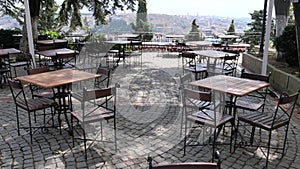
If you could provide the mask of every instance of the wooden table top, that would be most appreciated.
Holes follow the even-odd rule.
[[[225,55],[231,56],[235,56],[237,54],[227,52],[212,50],[196,50],[192,51],[186,51],[189,52],[194,53],[194,54],[210,58],[220,59],[225,57]]]
[[[66,40],[61,39],[57,39],[55,40],[40,40],[36,41],[36,44],[45,45],[52,45],[58,43],[65,43],[68,41]]]
[[[66,48],[62,48],[58,49],[54,49],[41,51],[36,52],[37,54],[42,55],[46,57],[55,57],[56,55],[56,53],[71,53],[76,52],[74,53],[79,53],[78,51]]]
[[[196,81],[191,82],[190,85],[201,87],[214,90],[236,96],[241,97],[239,96],[244,96],[250,93],[265,87],[269,86],[269,83],[268,83],[261,81],[247,79],[223,75],[216,75],[218,76],[213,76],[203,79]]]
[[[23,76],[17,77],[17,80],[19,80],[23,82],[30,83],[43,88],[52,88],[72,83],[86,80],[98,77],[101,77],[101,75],[72,69],[61,69],[63,70],[52,71],[38,74]]]
[[[17,49],[13,48],[7,48],[5,49],[0,49],[0,55],[12,54],[16,54],[21,53],[21,51]]]

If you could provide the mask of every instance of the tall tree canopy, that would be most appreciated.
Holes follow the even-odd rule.
[[[71,30],[82,26],[82,23],[80,10],[85,7],[92,12],[97,24],[106,24],[106,16],[114,14],[116,10],[123,10],[125,9],[130,10],[134,10],[136,0],[64,0],[59,10],[58,20],[59,22],[53,25],[65,26],[69,26]],[[48,15],[54,15],[53,9],[49,8],[54,5],[54,0],[30,0],[30,10],[32,21],[34,39],[37,39],[37,29],[39,22],[39,17],[44,17],[43,19],[48,19],[52,20],[54,18],[44,18]],[[9,15],[18,20],[20,24],[23,24],[24,18],[24,0],[0,0],[0,7],[1,5],[0,13],[7,15]],[[23,33],[23,37],[21,40],[21,46],[23,46],[22,50],[26,50],[27,43],[26,45],[27,34]],[[26,32],[24,25],[23,27],[23,32]]]
[[[151,40],[153,36],[152,31],[148,22],[147,13],[147,4],[146,0],[138,0],[138,8],[136,17],[136,21],[135,25],[133,22],[131,25],[133,29],[135,32],[136,33],[143,35],[143,39],[149,41]]]

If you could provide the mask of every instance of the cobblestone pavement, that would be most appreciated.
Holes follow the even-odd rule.
[[[30,143],[30,138],[27,130],[21,130],[21,135],[17,135],[16,124],[15,107],[10,94],[8,86],[4,86],[0,91],[0,122],[1,126],[0,131],[0,168],[121,168],[130,168],[134,169],[143,168],[148,168],[147,158],[150,154],[153,158],[153,164],[162,163],[182,162],[195,161],[210,161],[210,146],[187,147],[185,156],[183,153],[183,135],[181,128],[181,118],[179,99],[179,93],[176,85],[177,79],[175,76],[176,72],[182,74],[182,70],[177,55],[162,53],[150,53],[144,52],[142,60],[142,66],[139,59],[133,58],[130,60],[131,64],[120,64],[114,73],[112,83],[118,82],[121,86],[117,92],[118,97],[117,112],[117,150],[114,149],[114,144],[109,142],[95,142],[87,152],[88,160],[86,161],[84,157],[84,148],[82,140],[76,140],[74,148],[72,144],[72,138],[64,127],[61,135],[58,128],[51,128],[47,133],[37,130],[33,136],[34,140],[32,146]],[[251,168],[263,168],[265,164],[265,160],[259,148],[242,147],[238,147],[234,153],[230,153],[229,146],[218,146],[218,150],[221,152],[222,168],[246,169]],[[291,123],[287,141],[286,154],[282,159],[278,153],[272,151],[271,159],[269,164],[269,168],[299,168],[300,164],[299,137],[299,125],[298,120],[299,112],[296,111],[294,120]],[[112,122],[104,122],[104,139],[113,141]],[[273,138],[272,145],[278,146],[281,143],[283,131],[279,130],[273,133]],[[21,119],[21,124],[25,126],[28,120],[26,114],[22,112]],[[273,98],[269,97],[267,105],[267,109],[274,108]],[[100,129],[96,126],[90,126],[89,132],[93,133]],[[264,143],[266,139],[266,135],[262,130],[261,137],[259,140]],[[78,102],[74,101],[74,109],[78,108]],[[227,139],[225,130],[225,135],[221,134],[221,138]],[[243,135],[247,138],[247,133]]]

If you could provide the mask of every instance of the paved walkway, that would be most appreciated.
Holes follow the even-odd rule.
[[[145,52],[143,55],[143,65],[136,63],[141,60],[131,59],[131,66],[121,64],[114,72],[112,83],[118,82],[122,85],[118,90],[117,123],[117,149],[115,152],[113,143],[94,143],[88,151],[88,160],[86,161],[84,157],[84,149],[83,142],[79,140],[75,142],[75,147],[72,146],[72,140],[66,129],[59,133],[59,129],[53,128],[46,133],[44,133],[39,130],[34,134],[34,140],[31,146],[29,137],[28,131],[22,130],[19,137],[16,130],[15,106],[10,96],[8,85],[0,90],[0,122],[1,126],[0,131],[0,168],[119,168],[130,168],[134,169],[143,168],[148,168],[147,158],[150,154],[153,158],[153,164],[164,163],[195,161],[209,161],[211,156],[209,146],[187,147],[186,155],[183,154],[183,136],[181,132],[181,121],[180,106],[178,103],[179,94],[176,84],[175,74],[179,73],[182,74],[182,70],[178,64],[178,60],[177,55],[166,54],[162,53],[149,53]],[[246,148],[240,147],[233,153],[229,153],[229,146],[219,146],[218,149],[221,153],[222,163],[222,168],[248,169],[249,168],[263,168],[265,164],[265,159],[258,148]],[[279,154],[272,152],[269,168],[300,168],[299,132],[298,113],[291,123],[288,135],[286,154],[282,159]],[[104,122],[104,136],[106,140],[113,140],[112,122]],[[274,138],[273,145],[277,146],[281,143],[283,131],[281,130],[273,133]],[[22,114],[21,123],[26,125],[27,119],[26,113]],[[273,101],[269,101],[267,105],[267,109],[272,109],[274,105]],[[92,133],[98,130],[97,126],[90,126],[90,132]],[[265,135],[262,130],[262,142],[265,142]],[[74,101],[75,109],[79,102]],[[224,139],[229,138],[225,136]]]

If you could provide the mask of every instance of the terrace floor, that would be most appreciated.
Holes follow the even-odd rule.
[[[18,136],[16,128],[15,106],[10,94],[9,87],[7,86],[0,90],[0,122],[1,126],[0,131],[0,168],[119,168],[148,168],[147,156],[151,155],[153,159],[153,164],[194,161],[210,161],[210,146],[187,147],[187,151],[185,155],[183,153],[183,135],[180,131],[181,127],[181,120],[178,87],[177,89],[175,74],[183,72],[177,55],[163,53],[143,52],[142,65],[134,61],[140,61],[132,58],[130,66],[121,64],[114,72],[112,83],[116,82],[120,83],[121,87],[117,93],[118,97],[117,114],[117,149],[115,152],[113,143],[99,143],[95,142],[87,152],[88,160],[86,161],[84,157],[84,148],[82,140],[77,140],[74,148],[72,144],[72,138],[65,128],[60,135],[58,128],[51,128],[46,134],[39,130],[33,136],[34,140],[32,146],[30,143],[30,136],[25,130],[21,130],[21,135]],[[242,147],[238,147],[234,153],[230,153],[229,146],[218,146],[218,150],[221,152],[222,168],[234,168],[238,169],[259,168],[263,168],[265,164],[265,160],[259,148]],[[291,123],[289,130],[286,150],[286,154],[282,159],[278,153],[272,152],[269,168],[298,168],[300,165],[300,134],[299,109],[298,109]],[[148,97],[146,102],[142,105],[132,104],[132,99],[137,94],[141,94]],[[111,122],[104,122],[104,137],[109,140],[112,139],[112,131]],[[274,141],[271,142],[276,146],[280,145],[282,137],[283,131],[280,130],[273,133]],[[267,109],[273,109],[274,105],[274,98],[268,96]],[[21,119],[21,124],[26,124],[27,120],[25,113]],[[263,137],[259,139],[263,142],[267,139],[262,132]],[[94,126],[90,128],[91,132],[95,132]],[[74,101],[75,107],[79,103]]]

